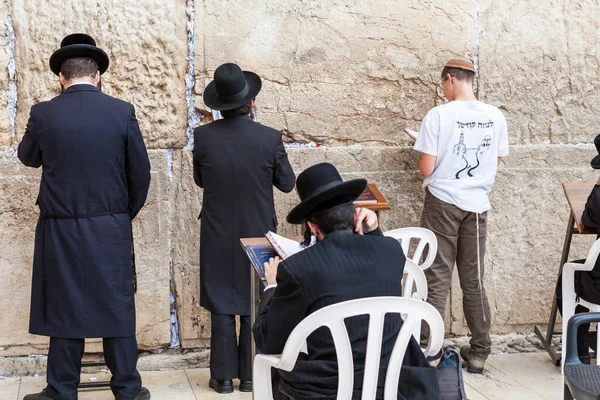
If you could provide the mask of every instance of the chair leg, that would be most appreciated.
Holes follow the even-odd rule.
[[[595,353],[596,361],[596,365],[600,365],[600,358],[598,352],[599,347],[600,349],[600,337],[599,333],[600,324],[596,324],[596,349]]]
[[[571,393],[567,385],[568,384],[564,384],[564,394],[563,399],[566,400],[574,400],[574,398]]]
[[[563,399],[566,400],[574,400],[574,398],[571,393],[569,389],[567,384],[564,384],[564,394]]]

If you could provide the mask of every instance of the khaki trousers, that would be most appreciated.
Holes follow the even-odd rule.
[[[487,212],[480,214],[464,211],[453,205],[438,199],[427,190],[424,205],[421,221],[421,226],[431,230],[435,233],[438,241],[438,251],[434,262],[430,268],[425,271],[428,284],[428,302],[436,308],[444,318],[446,303],[451,285],[453,268],[456,263],[460,280],[460,285],[463,292],[463,308],[468,327],[472,334],[471,343],[471,358],[485,360],[491,352],[491,340],[489,333],[491,316],[488,301],[483,283],[484,261],[486,238]],[[477,235],[477,223],[479,227],[479,235]],[[477,244],[477,237],[479,237],[479,250]],[[479,275],[478,272],[478,255],[479,257]]]

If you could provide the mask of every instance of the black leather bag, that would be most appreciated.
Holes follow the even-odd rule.
[[[467,400],[462,372],[462,360],[457,350],[452,347],[447,347],[442,350],[440,362],[436,368],[436,372],[440,391],[440,400]]]

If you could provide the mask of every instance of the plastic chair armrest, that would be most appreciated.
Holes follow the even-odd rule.
[[[596,322],[600,322],[600,313],[584,313],[580,314],[577,314],[570,318],[568,322],[565,365],[580,363],[577,347],[577,330],[580,325]]]
[[[586,264],[580,263],[575,263],[569,262],[564,264],[563,268],[563,272],[568,271],[590,271],[593,269],[594,265],[588,266]]]

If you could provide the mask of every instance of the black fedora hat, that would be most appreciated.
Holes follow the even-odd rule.
[[[60,49],[56,50],[51,56],[49,62],[51,70],[54,74],[59,75],[62,64],[65,60],[72,58],[90,58],[96,61],[98,65],[100,74],[102,74],[108,69],[109,63],[109,57],[103,50],[97,47],[94,39],[88,35],[81,33],[76,33],[66,36],[61,42]]]
[[[242,71],[238,65],[231,63],[226,63],[218,67],[214,74],[214,80],[209,83],[204,92],[203,97],[204,103],[210,108],[214,110],[231,110],[242,106],[253,100],[260,91],[262,85],[260,77],[254,73],[247,71]]]
[[[360,196],[367,186],[367,181],[364,179],[356,179],[347,181],[343,181],[337,169],[331,163],[321,163],[310,167],[301,173],[297,179],[296,185],[301,201],[297,206],[293,208],[287,216],[287,222],[294,224],[301,224],[310,214],[314,212],[332,208],[339,205],[352,202]]]
[[[594,169],[600,169],[600,135],[599,135],[595,137],[594,142],[596,149],[599,154],[595,156],[592,160],[590,164]]]

